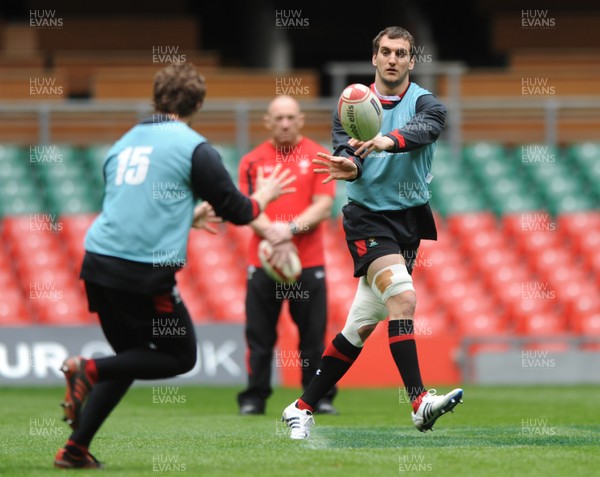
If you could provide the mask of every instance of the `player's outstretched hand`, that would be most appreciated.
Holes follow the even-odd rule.
[[[192,227],[198,229],[203,229],[210,233],[214,234],[218,234],[218,229],[210,224],[222,222],[222,218],[217,216],[212,206],[207,202],[205,201],[195,207],[194,209]]]
[[[315,173],[328,174],[328,176],[322,181],[324,184],[334,180],[352,180],[357,177],[358,171],[356,164],[351,160],[347,158],[338,156],[334,156],[319,152],[317,156],[323,159],[313,159],[312,163],[324,167],[322,168],[313,169]]]
[[[265,176],[262,166],[257,169],[256,190],[251,197],[258,201],[261,206],[261,210],[265,209],[268,203],[276,199],[282,195],[292,193],[297,190],[293,187],[288,187],[296,181],[296,176],[290,176],[290,169],[281,170],[281,164],[278,164],[269,176]]]
[[[394,141],[388,137],[382,136],[380,132],[376,137],[368,141],[360,141],[356,139],[352,138],[347,143],[352,147],[356,148],[355,155],[359,157],[364,158],[369,154],[374,151],[378,152],[390,150],[394,147]]]

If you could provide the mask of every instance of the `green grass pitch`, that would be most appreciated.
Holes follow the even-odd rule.
[[[107,466],[103,471],[83,470],[71,472],[78,475],[134,476],[151,475],[175,475],[223,477],[256,476],[262,477],[309,476],[377,477],[418,475],[423,476],[581,476],[600,475],[600,387],[578,386],[552,387],[489,387],[465,386],[464,404],[457,406],[456,412],[440,419],[432,432],[420,433],[412,425],[409,406],[403,393],[396,389],[341,389],[336,402],[340,416],[317,416],[312,438],[307,441],[291,441],[279,419],[283,408],[297,396],[297,389],[275,389],[265,416],[238,416],[235,398],[238,388],[181,387],[172,385],[157,387],[147,385],[134,387],[98,433],[90,451]],[[0,476],[58,476],[62,471],[51,466],[55,452],[66,440],[69,428],[60,420],[63,388],[5,388],[0,391]]]

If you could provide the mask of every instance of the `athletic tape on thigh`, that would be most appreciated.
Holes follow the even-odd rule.
[[[365,344],[358,334],[358,330],[363,326],[376,324],[380,321],[384,320],[388,315],[388,311],[386,306],[382,302],[373,292],[371,288],[368,284],[364,276],[360,278],[356,293],[344,327],[342,333],[349,342],[355,346],[361,347]]]
[[[371,287],[374,292],[384,304],[391,296],[397,295],[408,290],[414,291],[413,281],[405,265],[401,264],[394,264],[379,271],[373,278]]]

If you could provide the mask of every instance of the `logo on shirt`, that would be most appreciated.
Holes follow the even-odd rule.
[[[307,174],[311,165],[310,161],[306,159],[302,159],[299,163],[298,165],[300,172],[300,174]]]
[[[379,245],[375,238],[371,237],[369,239],[368,237],[368,242],[367,244],[368,248],[372,248],[378,245]]]

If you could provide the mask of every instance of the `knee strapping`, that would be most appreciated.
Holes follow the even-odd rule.
[[[405,265],[401,264],[394,264],[381,270],[374,275],[372,282],[371,287],[376,296],[384,303],[391,297],[407,291],[414,291],[413,281]]]
[[[366,325],[373,325],[385,319],[388,315],[388,311],[386,307],[374,293],[368,284],[365,277],[361,277],[358,286],[356,294],[347,318],[346,323],[342,331],[343,336],[353,345],[357,347],[361,347],[365,344],[357,331]]]

